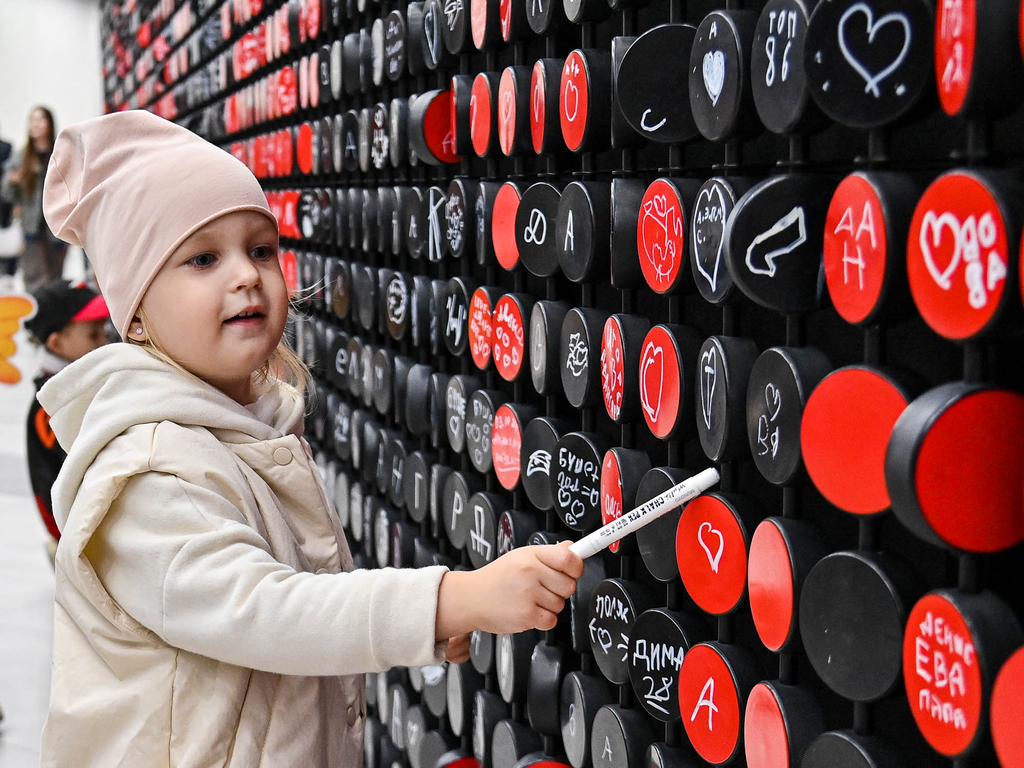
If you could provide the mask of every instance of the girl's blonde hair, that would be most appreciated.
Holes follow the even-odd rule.
[[[293,387],[298,393],[303,393],[311,378],[311,374],[308,368],[282,337],[279,343],[268,359],[253,374],[255,383],[262,384],[271,381],[283,383]],[[198,378],[166,353],[160,346],[151,332],[146,340],[126,339],[127,343],[145,348],[157,358],[190,376]],[[144,309],[140,304],[136,313],[144,326],[148,326],[148,319]]]

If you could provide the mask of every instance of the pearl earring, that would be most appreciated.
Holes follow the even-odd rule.
[[[135,331],[136,334],[139,335],[143,333],[143,329],[140,327],[141,328],[136,328]]]

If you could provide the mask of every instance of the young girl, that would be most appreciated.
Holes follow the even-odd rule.
[[[119,335],[129,343],[100,348],[59,372],[38,394],[55,434],[69,455],[53,492],[54,512],[63,532],[56,559],[55,647],[50,711],[43,735],[43,766],[90,768],[191,766],[353,768],[361,764],[365,700],[362,673],[402,665],[427,665],[467,654],[466,633],[474,629],[500,633],[552,627],[584,566],[565,546],[519,548],[477,571],[449,572],[443,567],[354,571],[344,535],[326,499],[302,433],[301,365],[282,342],[289,298],[278,260],[278,227],[257,181],[239,161],[180,127],[138,110],[114,114],[69,127],[58,136],[44,190],[45,215],[57,236],[86,248]],[[274,378],[290,368],[294,386]]]

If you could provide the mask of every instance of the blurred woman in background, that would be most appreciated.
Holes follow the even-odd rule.
[[[22,150],[13,153],[4,166],[3,180],[0,189],[0,200],[15,205],[15,213],[20,219],[25,239],[25,250],[20,260],[26,289],[30,290],[42,283],[62,276],[67,246],[52,234],[42,215],[42,193],[45,176],[56,133],[52,111],[38,105],[31,111],[28,122],[28,137]]]

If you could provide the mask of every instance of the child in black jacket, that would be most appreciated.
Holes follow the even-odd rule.
[[[35,342],[43,347],[39,373],[35,379],[36,391],[53,375],[70,363],[110,341],[108,330],[109,313],[103,297],[85,286],[73,286],[63,280],[53,280],[41,285],[32,292],[37,305],[36,314],[24,324]],[[49,424],[49,417],[34,397],[29,410],[27,426],[27,459],[32,489],[41,517],[52,539],[48,546],[51,562],[60,536],[52,511],[51,489],[64,461],[66,454],[57,442]]]

